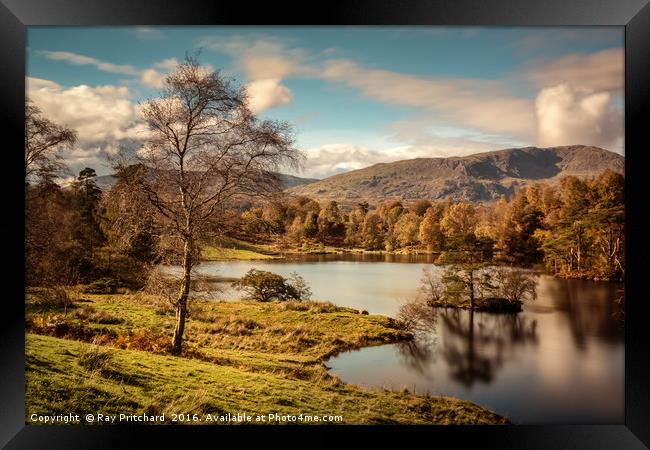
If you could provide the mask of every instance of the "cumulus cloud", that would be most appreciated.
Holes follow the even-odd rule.
[[[51,81],[33,78],[27,78],[27,97],[38,105],[46,117],[72,128],[78,132],[78,145],[64,154],[64,158],[74,172],[86,166],[94,167],[100,172],[108,172],[106,157],[117,153],[120,147],[140,140],[147,136],[147,128],[140,118],[138,106],[130,100],[128,88],[108,85],[91,87],[87,85],[64,87]]]
[[[623,120],[622,109],[611,106],[611,93],[605,91],[595,92],[583,89],[579,90],[568,84],[561,84],[556,86],[543,89],[536,98],[536,110],[538,122],[538,129],[537,140],[540,146],[549,146],[573,144],[595,145],[622,152]]]
[[[274,38],[251,38],[236,35],[227,37],[221,36],[212,36],[204,37],[199,44],[214,51],[227,54],[235,58],[237,66],[245,75],[249,82],[246,87],[249,95],[249,107],[256,113],[278,106],[286,105],[291,102],[293,95],[290,89],[282,84],[282,80],[288,76],[303,74],[309,71],[305,63],[308,58],[308,53],[301,49],[292,49],[287,47],[285,42]]]
[[[154,69],[145,69],[141,74],[140,78],[140,82],[144,85],[152,88],[159,89],[163,87],[166,74],[160,72]]]
[[[51,60],[64,61],[77,65],[91,65],[102,71],[128,75],[137,75],[139,71],[130,65],[120,65],[100,60],[96,58],[64,51],[38,51],[38,53]]]
[[[155,89],[159,89],[163,87],[165,79],[168,73],[176,68],[180,62],[175,58],[168,58],[154,64],[153,68],[150,68],[142,71],[140,75],[140,80],[141,84]]]
[[[249,97],[249,107],[254,113],[258,113],[276,106],[286,105],[291,102],[293,95],[289,88],[281,84],[279,79],[264,79],[251,82],[246,87],[247,93]]]

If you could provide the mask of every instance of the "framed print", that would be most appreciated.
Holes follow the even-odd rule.
[[[140,436],[154,445],[180,445],[198,436],[250,446],[255,438],[272,445],[306,444],[352,432],[369,441],[396,444],[411,436],[434,442],[440,437],[497,448],[647,448],[649,402],[645,282],[644,172],[650,55],[650,8],[644,0],[585,2],[440,1],[327,3],[305,11],[265,5],[136,2],[1,0],[0,17],[3,46],[2,121],[6,129],[6,219],[2,222],[7,252],[2,382],[1,441],[8,448],[127,448]],[[24,170],[16,150],[24,146]]]

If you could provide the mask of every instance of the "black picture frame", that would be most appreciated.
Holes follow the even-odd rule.
[[[277,443],[289,447],[327,443],[329,447],[341,444],[336,435],[341,431],[368,442],[399,445],[406,439],[440,445],[440,438],[451,439],[454,447],[472,442],[484,448],[573,449],[641,449],[650,446],[650,391],[648,387],[650,327],[646,318],[647,301],[644,295],[645,251],[650,245],[644,222],[646,197],[645,154],[649,151],[646,127],[650,118],[650,7],[647,0],[499,0],[382,0],[354,0],[280,5],[276,2],[259,3],[186,0],[57,0],[0,0],[0,52],[2,64],[0,89],[3,159],[3,184],[7,207],[0,223],[5,251],[4,287],[11,288],[2,300],[0,405],[0,444],[12,449],[35,448],[131,448],[135,438],[147,438],[147,446],[193,445],[198,434],[217,445],[223,445],[225,439],[237,439],[239,447],[248,448],[252,439],[263,439],[267,447]],[[451,25],[494,26],[574,26],[609,25],[625,27],[625,123],[627,256],[625,326],[625,424],[619,425],[452,427],[291,427],[289,436],[286,427],[241,428],[237,427],[25,426],[24,333],[24,199],[22,162],[19,149],[24,146],[24,111],[26,27],[32,25],[75,25],[94,26],[117,25]]]

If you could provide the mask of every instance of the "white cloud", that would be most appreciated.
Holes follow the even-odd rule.
[[[139,141],[148,135],[146,125],[141,121],[138,106],[130,100],[128,88],[108,85],[91,87],[86,85],[81,85],[67,88],[48,80],[27,78],[27,96],[40,107],[45,116],[56,122],[77,130],[78,136],[78,144],[63,155],[73,171],[89,166],[108,172],[106,156],[116,154],[120,146]]]
[[[168,71],[174,70],[179,64],[178,60],[175,58],[167,58],[165,59],[160,61],[154,64],[154,67]]]
[[[69,52],[59,51],[38,51],[38,53],[51,60],[62,61],[77,65],[91,65],[102,71],[128,75],[139,76],[139,81],[142,85],[153,88],[158,89],[162,88],[166,74],[176,68],[179,64],[177,58],[168,58],[155,63],[151,69],[139,70],[131,65],[119,65],[104,61],[95,58]],[[205,70],[213,70],[212,66],[205,65]]]
[[[544,89],[538,95],[536,101],[536,110],[538,122],[538,130],[537,141],[540,146],[549,146],[573,144],[596,145],[622,153],[623,119],[622,109],[611,106],[611,93],[604,91],[596,92],[585,90],[579,90],[567,84],[562,84]]]
[[[249,82],[246,87],[249,95],[249,105],[252,111],[257,113],[278,106],[286,105],[291,102],[293,95],[290,89],[281,83],[284,77],[300,74],[305,74],[308,70],[304,62],[308,59],[307,52],[301,49],[289,49],[284,42],[274,38],[262,38],[252,39],[236,35],[228,37],[214,36],[205,37],[200,41],[200,45],[217,52],[228,54],[234,58],[238,66],[243,72]]]
[[[293,95],[289,88],[281,84],[279,79],[264,79],[251,82],[246,87],[247,92],[249,99],[249,106],[252,112],[258,113],[276,106],[286,105],[291,102]]]
[[[75,65],[91,65],[102,71],[128,75],[137,75],[139,71],[130,65],[120,65],[107,62],[91,57],[70,52],[60,51],[37,51],[48,59],[59,61],[65,61]]]
[[[152,88],[159,89],[163,87],[166,74],[161,73],[154,69],[146,69],[141,73],[140,80],[141,84]]]

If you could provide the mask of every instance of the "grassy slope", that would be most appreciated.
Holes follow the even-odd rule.
[[[187,327],[187,351],[184,357],[171,357],[155,343],[168,343],[173,320],[173,313],[155,298],[141,296],[117,295],[109,296],[85,295],[66,314],[39,306],[28,296],[27,310],[29,328],[32,332],[65,337],[67,339],[29,334],[27,340],[27,412],[122,412],[127,413],[194,412],[198,413],[243,412],[262,414],[273,412],[297,414],[343,414],[346,423],[498,423],[499,417],[468,402],[445,398],[419,396],[411,393],[368,390],[342,383],[327,373],[321,360],[341,350],[403,339],[405,335],[387,317],[362,315],[352,309],[314,303],[306,311],[301,304],[255,303],[195,302]],[[96,347],[112,354],[107,370],[91,370],[79,364],[79,355],[90,345],[71,338],[92,339],[104,345]],[[152,351],[137,351],[140,347]]]
[[[215,239],[211,242],[204,245],[202,251],[202,259],[207,261],[222,260],[248,260],[271,259],[279,258],[272,251],[257,245],[232,238],[224,236]]]
[[[252,260],[275,259],[278,257],[244,249],[230,248],[223,248],[207,246],[202,249],[202,259],[208,261],[231,260]]]
[[[43,336],[27,335],[27,413],[103,413],[107,414],[132,413],[166,414],[167,418],[173,413],[219,414],[244,412],[253,415],[275,413],[283,414],[342,415],[345,423],[495,423],[498,417],[470,403],[446,398],[419,396],[404,392],[370,391],[347,385],[335,385],[248,371],[201,361],[131,350],[112,350],[111,369],[109,373],[90,372],[76,362],[83,344],[74,341]]]

